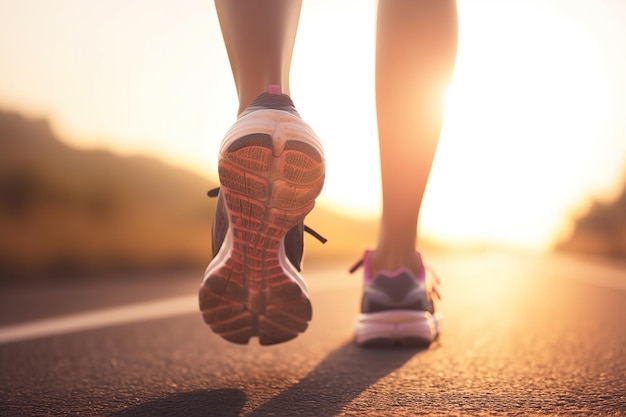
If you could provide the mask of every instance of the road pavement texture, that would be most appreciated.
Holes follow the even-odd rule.
[[[0,416],[76,415],[81,416],[311,416],[358,415],[377,416],[454,415],[626,415],[626,264],[556,255],[551,256],[490,252],[433,254],[429,259],[442,280],[443,336],[430,349],[361,349],[351,341],[351,326],[360,301],[361,274],[348,275],[348,264],[305,265],[315,315],[307,332],[290,342],[262,348],[254,338],[248,346],[233,345],[214,335],[203,322],[197,306],[196,293],[201,274],[108,281],[95,284],[66,284],[60,287],[8,288],[0,292]]]

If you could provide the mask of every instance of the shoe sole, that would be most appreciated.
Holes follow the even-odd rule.
[[[324,161],[319,143],[305,135],[299,135],[294,139],[280,131],[281,117],[293,121],[293,116],[274,112],[265,115],[265,123],[268,116],[274,117],[275,125],[272,133],[266,129],[261,129],[264,133],[248,133],[223,146],[220,153],[219,178],[229,220],[229,229],[220,251],[207,269],[204,281],[199,291],[200,306],[205,322],[210,325],[213,331],[232,343],[247,344],[251,337],[258,336],[260,345],[269,345],[289,341],[305,330],[312,316],[312,308],[303,279],[287,258],[284,251],[284,238],[289,229],[301,222],[314,207],[315,199],[321,191],[324,179]]]
[[[402,346],[427,348],[439,335],[440,319],[437,314],[433,315],[429,312],[425,311],[401,310],[391,310],[374,313],[360,314],[356,319],[354,324],[355,342],[359,345],[365,347],[381,347]]]

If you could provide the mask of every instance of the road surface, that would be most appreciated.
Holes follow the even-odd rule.
[[[261,416],[520,415],[626,415],[626,265],[567,257],[491,252],[433,254],[429,259],[443,282],[443,337],[429,349],[360,349],[351,340],[351,322],[358,309],[361,274],[347,274],[351,262],[321,265],[304,264],[314,307],[314,318],[307,332],[286,344],[261,348],[255,340],[248,346],[233,345],[212,334],[197,310],[196,290],[200,280],[199,274],[103,280],[93,284],[4,288],[0,295],[0,416]]]

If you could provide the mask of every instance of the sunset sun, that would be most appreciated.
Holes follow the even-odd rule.
[[[593,163],[594,142],[607,133],[607,84],[601,54],[587,32],[560,10],[533,3],[459,2],[460,38],[455,76],[446,94],[447,114],[421,217],[422,234],[457,243],[500,242],[545,248],[564,225],[563,212],[578,202],[581,187],[590,190],[598,182],[579,168]],[[301,111],[324,141],[328,160],[328,179],[322,196],[341,210],[354,215],[375,218],[379,214],[380,192],[373,82],[374,9],[353,19],[353,30],[342,38],[323,38],[313,29],[323,22],[331,29],[349,17],[349,11],[339,8],[332,19],[313,13],[307,24],[302,25],[295,57],[293,84],[296,97],[302,97]],[[309,64],[317,58],[334,64],[320,68]],[[328,92],[337,92],[340,100],[328,102]],[[355,53],[349,57],[343,52],[348,48]],[[407,139],[407,147],[420,145]],[[322,76],[325,80],[322,86],[316,83]]]

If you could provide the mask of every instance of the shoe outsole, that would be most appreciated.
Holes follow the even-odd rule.
[[[247,345],[251,337],[258,337],[260,345],[269,345],[289,341],[305,330],[312,316],[312,307],[301,279],[285,258],[282,247],[285,234],[302,220],[314,207],[315,199],[321,191],[324,179],[324,163],[322,155],[315,147],[301,140],[286,140],[276,156],[271,134],[250,134],[237,139],[221,153],[218,169],[221,186],[229,219],[228,243],[218,255],[221,259],[216,268],[208,273],[199,291],[200,306],[205,322],[211,326],[212,330],[230,342]]]

